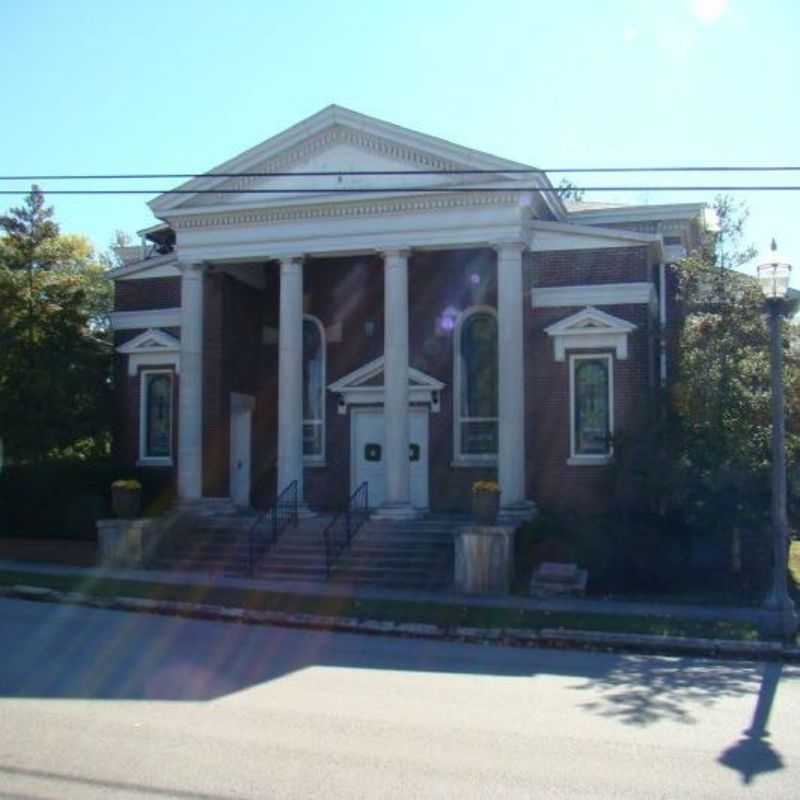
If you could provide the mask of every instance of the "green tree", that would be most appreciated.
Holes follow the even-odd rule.
[[[0,228],[4,234],[0,240],[0,428],[8,457],[18,461],[37,461],[77,449],[94,453],[108,447],[111,348],[108,323],[111,300],[111,285],[104,276],[104,265],[83,236],[61,235],[50,208],[45,206],[43,194],[34,186],[22,205],[0,217]]]

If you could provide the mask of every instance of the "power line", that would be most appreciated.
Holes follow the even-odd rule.
[[[0,175],[0,180],[111,180],[229,178],[254,177],[259,178],[282,177],[296,178],[311,177],[365,176],[461,175],[546,174],[649,173],[704,172],[800,172],[800,165],[712,165],[701,166],[594,167],[530,168],[486,169],[383,170],[299,171],[295,172],[275,171],[227,173],[223,172],[201,173],[129,173],[83,174],[19,175]]]
[[[563,193],[565,188],[532,186],[486,187],[392,187],[337,188],[320,187],[310,188],[286,188],[200,189],[196,190],[184,189],[79,189],[51,190],[40,188],[44,195],[82,195],[86,196],[109,195],[180,195],[213,194],[219,195],[234,194],[276,195],[285,194],[366,194],[399,193],[413,194],[424,193],[495,193],[520,192]],[[800,185],[688,185],[666,186],[614,186],[569,187],[570,192],[679,192],[790,191],[800,191]],[[28,189],[0,190],[0,195],[25,195],[29,193]]]

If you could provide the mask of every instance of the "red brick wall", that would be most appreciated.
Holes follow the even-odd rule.
[[[181,281],[179,277],[164,277],[160,278],[121,280],[115,282],[114,307],[115,311],[123,311],[176,308],[181,306],[180,293]]]
[[[528,255],[526,261],[533,270],[533,286],[544,287],[648,281],[653,279],[653,266],[650,259],[647,246],[578,251],[535,252]]]

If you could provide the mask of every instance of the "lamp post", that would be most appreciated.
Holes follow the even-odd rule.
[[[786,505],[785,412],[784,405],[783,352],[782,348],[781,325],[789,283],[791,264],[779,255],[773,238],[770,254],[758,265],[758,278],[766,299],[769,316],[771,384],[772,440],[772,492],[771,513],[773,540],[773,570],[771,587],[764,604],[761,628],[762,635],[787,640],[795,636],[798,629],[798,621],[794,605],[788,593],[787,579],[788,559],[788,523]]]

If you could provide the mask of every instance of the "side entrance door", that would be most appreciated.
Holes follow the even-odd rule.
[[[365,480],[369,485],[369,503],[372,508],[382,504],[385,498],[385,475],[384,418],[383,409],[353,409],[351,413],[351,493]],[[410,502],[416,508],[427,509],[429,505],[428,478],[428,409],[410,409],[409,417],[410,431]]]
[[[231,394],[230,440],[230,493],[232,502],[237,506],[250,507],[251,477],[251,450],[252,412],[254,405],[254,398],[236,393]]]

